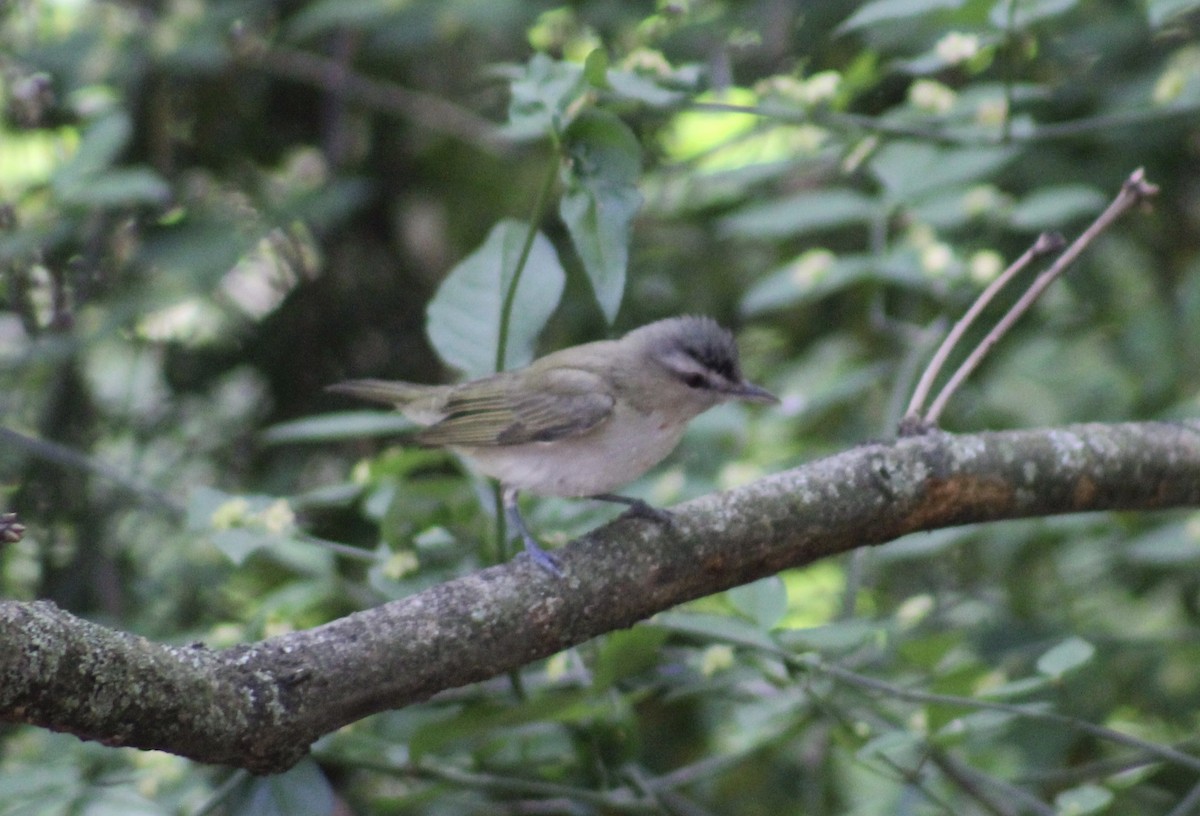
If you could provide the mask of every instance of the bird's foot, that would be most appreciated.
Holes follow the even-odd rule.
[[[641,518],[669,527],[674,524],[674,515],[668,511],[651,505],[641,499],[611,494],[599,494],[589,497],[595,500],[604,501],[626,505],[628,509],[621,517]]]
[[[558,578],[563,578],[565,575],[556,556],[539,546],[532,536],[523,536],[525,551],[531,560],[544,570]]]
[[[529,531],[520,513],[517,501],[517,490],[510,488],[506,488],[503,495],[503,500],[510,523],[522,539],[528,557],[541,568],[555,577],[561,578],[566,577],[557,558],[543,549]]]

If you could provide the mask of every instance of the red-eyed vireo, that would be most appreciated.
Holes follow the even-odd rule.
[[[522,368],[459,384],[435,386],[377,380],[357,380],[330,386],[331,391],[394,404],[402,413],[425,428],[415,438],[420,445],[449,447],[503,486],[503,503],[531,558],[553,574],[563,575],[554,558],[537,544],[518,511],[518,491],[548,496],[584,497],[627,504],[631,512],[662,521],[670,517],[640,500],[610,493],[637,478],[674,450],[690,420],[721,402],[736,400],[766,403],[779,402],[772,394],[742,378],[734,336],[710,318],[686,316],[660,320],[631,331],[619,339],[587,343],[551,353]]]

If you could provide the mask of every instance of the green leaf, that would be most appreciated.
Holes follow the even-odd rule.
[[[1057,679],[1089,662],[1095,656],[1095,647],[1086,641],[1076,637],[1071,637],[1048,650],[1038,658],[1036,665],[1038,671],[1048,677]]]
[[[328,780],[317,764],[311,759],[305,759],[283,774],[259,777],[246,777],[230,796],[225,809],[231,816],[328,816],[335,811],[334,795]]]
[[[1082,816],[1103,811],[1112,803],[1114,797],[1112,792],[1106,788],[1088,783],[1061,792],[1056,796],[1054,802],[1057,816]]]
[[[278,537],[256,529],[244,528],[233,528],[211,532],[208,537],[212,544],[235,566],[241,566],[253,554],[259,550],[277,543]]]
[[[51,181],[54,191],[64,203],[90,207],[120,206],[146,203],[162,204],[170,197],[170,187],[155,173],[147,167],[112,168],[132,137],[132,124],[125,113],[112,113],[96,120],[85,129],[76,153],[53,174]]]
[[[143,204],[160,205],[166,203],[170,196],[170,188],[164,180],[147,167],[127,167],[107,170],[85,178],[76,183],[62,186],[59,192],[60,199],[65,203],[82,206],[103,208]]]
[[[459,369],[469,378],[485,376],[493,371],[499,333],[501,309],[529,230],[525,223],[504,219],[492,229],[482,246],[458,264],[443,281],[427,309],[426,329],[432,345],[446,363]],[[505,368],[522,367],[533,359],[535,341],[559,303],[565,283],[565,274],[551,243],[539,232],[535,236],[528,260],[517,287],[509,335]]]
[[[640,103],[657,108],[667,107],[678,103],[687,97],[685,93],[660,85],[654,78],[630,71],[611,69],[605,74],[611,93],[620,99]]]
[[[587,56],[584,63],[584,76],[589,85],[595,88],[602,89],[608,89],[607,73],[609,62],[606,51],[602,48],[595,48]]]
[[[395,411],[348,411],[326,414],[277,424],[266,429],[259,437],[260,441],[270,444],[322,443],[332,441],[377,436],[389,436],[413,429],[414,423]]]
[[[569,122],[568,109],[589,86],[584,74],[584,67],[576,63],[557,61],[539,52],[533,56],[526,65],[524,73],[510,84],[509,118],[507,129],[510,136],[530,138],[563,133]]]
[[[1107,198],[1098,189],[1087,185],[1075,184],[1057,186],[1038,189],[1024,198],[1015,206],[1010,215],[1010,223],[1014,228],[1038,232],[1064,225],[1079,218],[1097,213],[1104,207]]]
[[[600,110],[592,110],[580,115],[566,132],[564,148],[571,161],[564,170],[564,192],[560,205],[560,214],[566,224],[598,303],[610,324],[615,318],[624,293],[631,223],[643,201],[636,185],[641,165],[640,146],[631,130],[615,115]]]
[[[1009,147],[985,147],[953,148],[941,147],[923,142],[897,141],[887,145],[871,158],[870,167],[893,201],[904,203],[937,190],[957,185],[964,185],[992,175],[1016,157],[1017,149]]]
[[[657,664],[662,645],[668,635],[665,630],[647,626],[637,626],[631,629],[612,632],[602,640],[597,651],[593,673],[593,691],[602,691],[609,688],[622,679],[634,676],[651,669]]]
[[[736,237],[755,239],[772,239],[803,234],[814,231],[867,223],[875,217],[880,208],[873,199],[855,191],[835,188],[826,190],[806,191],[783,199],[747,206],[720,220],[719,227],[725,234]]]
[[[782,579],[776,575],[728,590],[726,595],[736,610],[751,620],[763,630],[768,631],[778,624],[788,610],[788,597],[786,588]]]
[[[772,273],[749,289],[741,302],[742,313],[748,316],[767,311],[809,303],[845,289],[864,281],[878,281],[923,289],[927,282],[913,274],[909,274],[904,264],[887,257],[881,259],[867,255],[835,256],[826,249],[814,248],[803,253],[784,267]]]
[[[52,182],[56,190],[70,188],[80,185],[88,178],[110,167],[125,148],[132,135],[132,124],[124,112],[115,112],[96,120],[84,129],[80,143],[75,154],[56,171]]]
[[[964,4],[964,0],[876,0],[860,7],[838,27],[837,32],[842,33],[884,22],[889,22],[924,15],[935,11],[956,10]]]

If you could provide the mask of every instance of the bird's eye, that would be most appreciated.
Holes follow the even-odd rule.
[[[701,373],[694,373],[686,375],[683,379],[683,382],[689,387],[695,389],[701,388],[705,386],[707,382],[706,378]]]

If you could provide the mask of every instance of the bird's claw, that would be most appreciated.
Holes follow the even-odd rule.
[[[556,577],[561,578],[566,577],[557,557],[542,548],[530,537],[524,538],[525,551],[529,558],[541,568]]]
[[[631,502],[622,517],[633,518],[639,518],[669,527],[673,526],[675,522],[674,514],[664,509],[655,507],[640,499]]]

